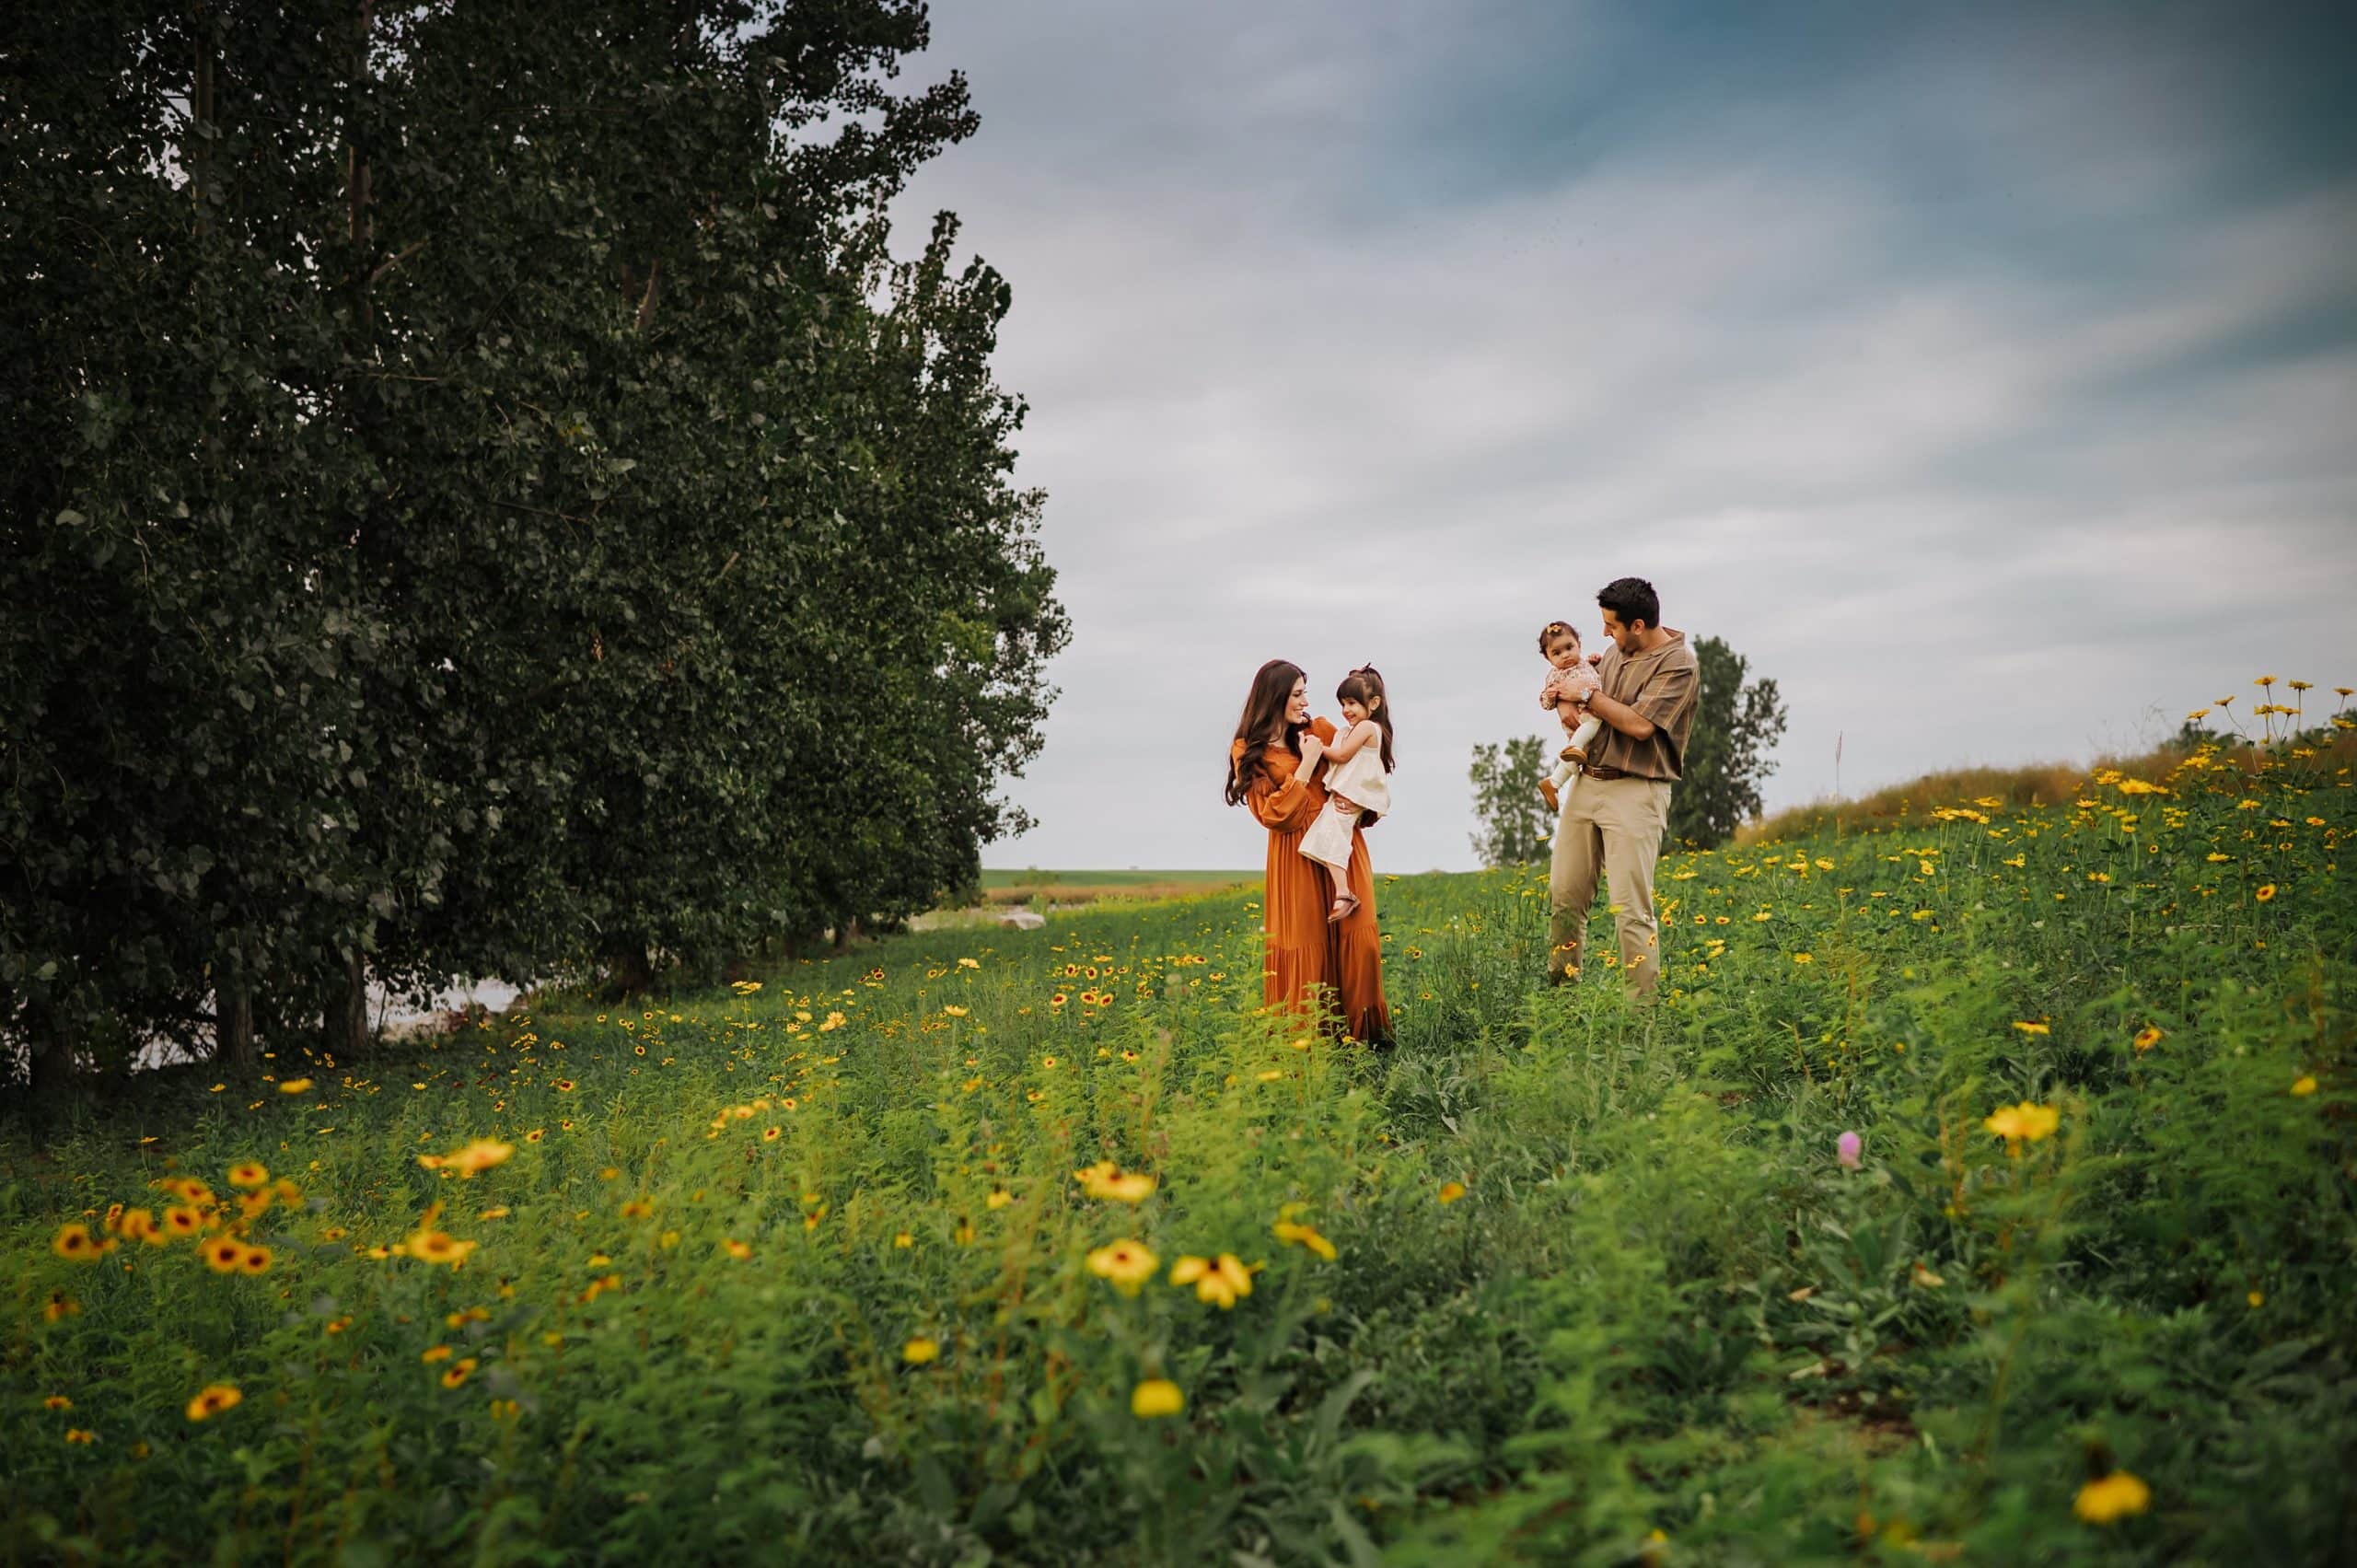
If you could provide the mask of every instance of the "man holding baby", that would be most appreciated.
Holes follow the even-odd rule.
[[[1666,829],[1669,803],[1691,729],[1699,688],[1698,661],[1683,632],[1660,626],[1659,597],[1644,579],[1623,576],[1596,595],[1608,643],[1596,672],[1601,687],[1586,701],[1585,714],[1602,722],[1578,774],[1562,796],[1550,862],[1550,895],[1552,911],[1549,970],[1551,982],[1575,979],[1580,971],[1588,913],[1602,873],[1618,925],[1620,965],[1632,995],[1649,997],[1659,979],[1660,946],[1653,878]]]

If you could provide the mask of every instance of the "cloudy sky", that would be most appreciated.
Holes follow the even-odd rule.
[[[2346,6],[1905,6],[1339,0],[937,0],[926,72],[969,75],[982,130],[924,171],[898,211],[910,248],[943,206],[1015,290],[997,365],[1030,405],[1020,473],[1050,494],[1043,538],[1075,625],[1043,755],[1010,791],[1040,825],[984,854],[1001,867],[1255,866],[1265,841],[1215,787],[1249,675],[1272,656],[1307,668],[1319,711],[1351,664],[1383,669],[1399,718],[1397,812],[1369,837],[1378,871],[1469,867],[1469,748],[1538,728],[1536,628],[1557,616],[1595,626],[1594,590],[1623,573],[1654,580],[1669,626],[1724,638],[1782,687],[1793,718],[1767,793],[1771,808],[1831,793],[1857,791],[1959,762],[2073,759],[2144,743],[2260,672],[2357,686],[2357,11]]]

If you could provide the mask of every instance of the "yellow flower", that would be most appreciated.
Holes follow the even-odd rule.
[[[1101,1160],[1091,1167],[1074,1171],[1074,1175],[1087,1196],[1135,1204],[1141,1202],[1155,1190],[1157,1178],[1139,1173],[1123,1173],[1109,1160]]]
[[[2264,1306],[2265,1296],[2261,1291],[2253,1290],[2247,1293],[2247,1299],[2248,1306],[2255,1309]]]
[[[508,1159],[514,1152],[512,1144],[491,1139],[476,1139],[448,1157],[447,1163],[465,1178],[470,1178],[482,1171],[493,1167]]]
[[[2271,900],[2276,895],[2276,887],[2272,883],[2264,885],[2258,889],[2254,896],[2256,901],[2264,902]]]
[[[242,1265],[245,1249],[244,1245],[232,1237],[217,1237],[205,1244],[202,1250],[205,1262],[215,1272],[227,1273],[238,1272]]]
[[[215,1383],[207,1386],[190,1400],[185,1409],[186,1418],[192,1422],[201,1422],[238,1405],[242,1400],[242,1393],[234,1384]]]
[[[731,1258],[738,1261],[749,1260],[753,1253],[750,1245],[729,1237],[722,1242],[723,1249]]]
[[[1093,1250],[1087,1255],[1086,1265],[1091,1272],[1109,1281],[1125,1295],[1135,1296],[1159,1267],[1156,1256],[1142,1243],[1133,1239],[1124,1239]]]
[[[893,1244],[896,1249],[903,1249],[913,1248],[914,1238],[911,1232],[902,1231],[896,1234]]]
[[[164,1228],[168,1236],[184,1237],[197,1235],[203,1230],[203,1216],[196,1208],[187,1205],[168,1206],[164,1218]]]
[[[96,1432],[87,1429],[69,1428],[64,1434],[64,1441],[70,1445],[88,1446],[96,1441]]]
[[[2317,1086],[2316,1079],[2312,1075],[2303,1074],[2292,1085],[2291,1093],[2295,1097],[2305,1097],[2316,1092]]]
[[[2015,1021],[2013,1026],[2017,1030],[2028,1036],[2045,1036],[2050,1034],[2050,1027],[2044,1022]]]
[[[1438,1194],[1439,1201],[1444,1206],[1452,1203],[1467,1196],[1467,1189],[1463,1183],[1456,1180],[1449,1180],[1441,1185]]]
[[[987,1208],[993,1211],[1006,1206],[1014,1201],[1011,1192],[1003,1188],[995,1188],[987,1194],[985,1202]]]
[[[1312,1226],[1281,1219],[1272,1225],[1272,1232],[1279,1240],[1301,1246],[1329,1261],[1336,1260],[1337,1250],[1331,1242]]]
[[[239,1272],[257,1276],[267,1272],[273,1260],[273,1254],[267,1247],[256,1246],[244,1249],[238,1261]]]
[[[1131,1401],[1132,1415],[1140,1419],[1154,1419],[1179,1414],[1183,1411],[1185,1402],[1183,1393],[1176,1384],[1166,1379],[1155,1378],[1140,1382],[1133,1389]]]
[[[256,1161],[245,1161],[232,1166],[227,1172],[227,1179],[233,1187],[244,1189],[257,1189],[269,1184],[270,1177],[265,1166]]]
[[[479,1364],[477,1358],[466,1357],[458,1361],[441,1375],[440,1385],[446,1388],[455,1388],[466,1382]]]
[[[61,1292],[52,1292],[43,1307],[44,1322],[53,1323],[67,1316],[79,1314],[81,1309],[77,1301]]]
[[[455,1268],[462,1263],[477,1244],[471,1241],[461,1241],[439,1230],[421,1229],[407,1238],[403,1248],[407,1256],[430,1264],[447,1264]]]
[[[431,1365],[450,1359],[454,1353],[449,1345],[443,1344],[431,1347],[421,1353],[420,1358],[423,1364]]]
[[[43,1409],[53,1411],[63,1411],[73,1409],[73,1400],[68,1397],[61,1395],[52,1395],[43,1400]]]
[[[1796,964],[1805,965],[1813,963],[1813,955],[1808,952],[1797,952],[1792,955],[1793,961]]]
[[[2055,1108],[2025,1101],[2017,1105],[2003,1107],[1984,1121],[1987,1131],[2008,1140],[2009,1150],[2016,1148],[2021,1142],[2038,1142],[2052,1134],[2059,1124],[2059,1112]]]
[[[969,1009],[963,1005],[946,1005],[942,1009],[945,1015],[955,1017],[963,1017],[969,1016]]]
[[[2150,1503],[2150,1490],[2144,1482],[2124,1469],[2115,1471],[2098,1481],[2088,1481],[2078,1491],[2073,1508],[2078,1516],[2088,1523],[2102,1525],[2126,1516],[2144,1513]]]
[[[2140,1052],[2148,1051],[2165,1038],[2164,1031],[2156,1026],[2147,1026],[2135,1035],[2132,1041],[2133,1048]]]
[[[1175,1263],[1169,1277],[1171,1284],[1181,1287],[1193,1283],[1199,1300],[1220,1307],[1225,1311],[1232,1308],[1237,1299],[1251,1294],[1250,1273],[1233,1253],[1222,1253],[1214,1260],[1190,1255],[1182,1257]]]
[[[103,1249],[92,1237],[87,1225],[75,1223],[63,1225],[52,1239],[52,1250],[57,1256],[79,1261],[96,1260]]]
[[[933,1363],[938,1359],[941,1346],[934,1339],[920,1336],[908,1339],[902,1347],[901,1359],[906,1365],[918,1365]]]
[[[647,1218],[652,1213],[652,1204],[642,1199],[633,1199],[623,1203],[621,1208],[621,1218],[630,1219]]]
[[[301,1094],[309,1090],[313,1086],[313,1080],[307,1077],[284,1080],[277,1085],[278,1092],[290,1095]]]

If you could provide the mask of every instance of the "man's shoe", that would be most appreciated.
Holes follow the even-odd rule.
[[[1561,807],[1557,788],[1550,778],[1539,781],[1538,789],[1550,811],[1560,811]]]

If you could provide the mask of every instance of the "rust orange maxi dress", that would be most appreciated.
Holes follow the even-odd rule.
[[[1263,767],[1248,791],[1247,804],[1270,833],[1263,908],[1266,936],[1265,1002],[1306,1012],[1312,1007],[1311,987],[1329,987],[1347,1036],[1365,1042],[1388,1042],[1391,1029],[1382,983],[1380,941],[1369,860],[1362,833],[1353,830],[1347,879],[1359,905],[1343,922],[1328,923],[1331,896],[1324,869],[1300,854],[1300,840],[1328,801],[1322,780],[1301,778],[1299,756],[1281,743],[1265,747]],[[1330,722],[1316,718],[1309,727],[1329,744],[1335,733]]]

